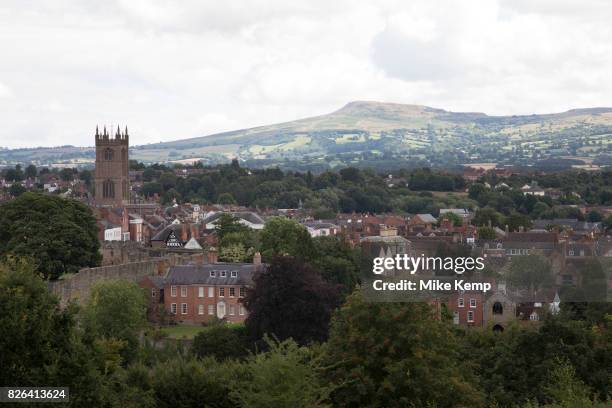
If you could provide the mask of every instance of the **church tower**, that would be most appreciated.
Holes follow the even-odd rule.
[[[129,190],[128,157],[129,139],[127,126],[122,134],[118,126],[114,137],[108,133],[105,126],[101,134],[96,126],[95,143],[96,156],[95,165],[95,202],[97,206],[112,206],[117,207],[129,203]]]

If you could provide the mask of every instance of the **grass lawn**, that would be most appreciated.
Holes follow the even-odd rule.
[[[171,326],[162,328],[162,331],[167,334],[169,338],[180,339],[182,338],[193,339],[195,335],[202,331],[207,329],[203,326],[177,325],[175,326]]]

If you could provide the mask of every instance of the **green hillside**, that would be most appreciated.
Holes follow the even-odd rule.
[[[352,102],[330,114],[283,123],[170,142],[137,146],[131,148],[131,158],[147,162],[186,161],[201,160],[208,162],[224,161],[234,157],[249,161],[260,161],[271,164],[282,161],[309,162],[322,162],[329,166],[365,161],[390,160],[406,160],[427,165],[446,165],[483,162],[530,165],[544,161],[564,159],[575,165],[607,164],[609,160],[608,148],[612,139],[612,108],[579,109],[557,114],[514,116],[489,116],[483,113],[457,113],[423,106],[360,101]],[[27,150],[0,150],[0,164],[31,160],[69,163],[93,160],[92,149],[65,147]]]

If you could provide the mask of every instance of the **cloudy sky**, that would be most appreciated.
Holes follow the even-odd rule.
[[[108,0],[100,2],[73,0],[1,0],[0,5],[0,146],[91,145],[96,124],[129,125],[132,145],[180,139],[328,113],[353,100],[373,100],[427,105],[455,111],[479,111],[491,114],[548,113],[579,107],[612,106],[612,3],[606,0],[478,0],[466,1],[398,0],[380,1],[316,0],[300,1],[274,0]]]

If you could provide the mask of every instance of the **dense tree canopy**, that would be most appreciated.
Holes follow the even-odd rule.
[[[98,265],[101,257],[98,251],[99,245],[95,220],[89,207],[77,201],[53,196],[34,193],[24,193],[14,200],[0,204],[0,257],[10,254],[31,257],[45,278],[55,279],[65,273],[73,273],[84,267]]]
[[[278,257],[273,259],[265,270],[255,275],[254,280],[254,289],[248,290],[244,302],[249,312],[246,325],[253,339],[260,339],[266,334],[272,335],[281,340],[292,338],[300,344],[323,341],[327,338],[328,326],[331,314],[339,302],[339,295],[336,287],[324,281],[317,271],[307,264],[298,259],[290,257]]]

